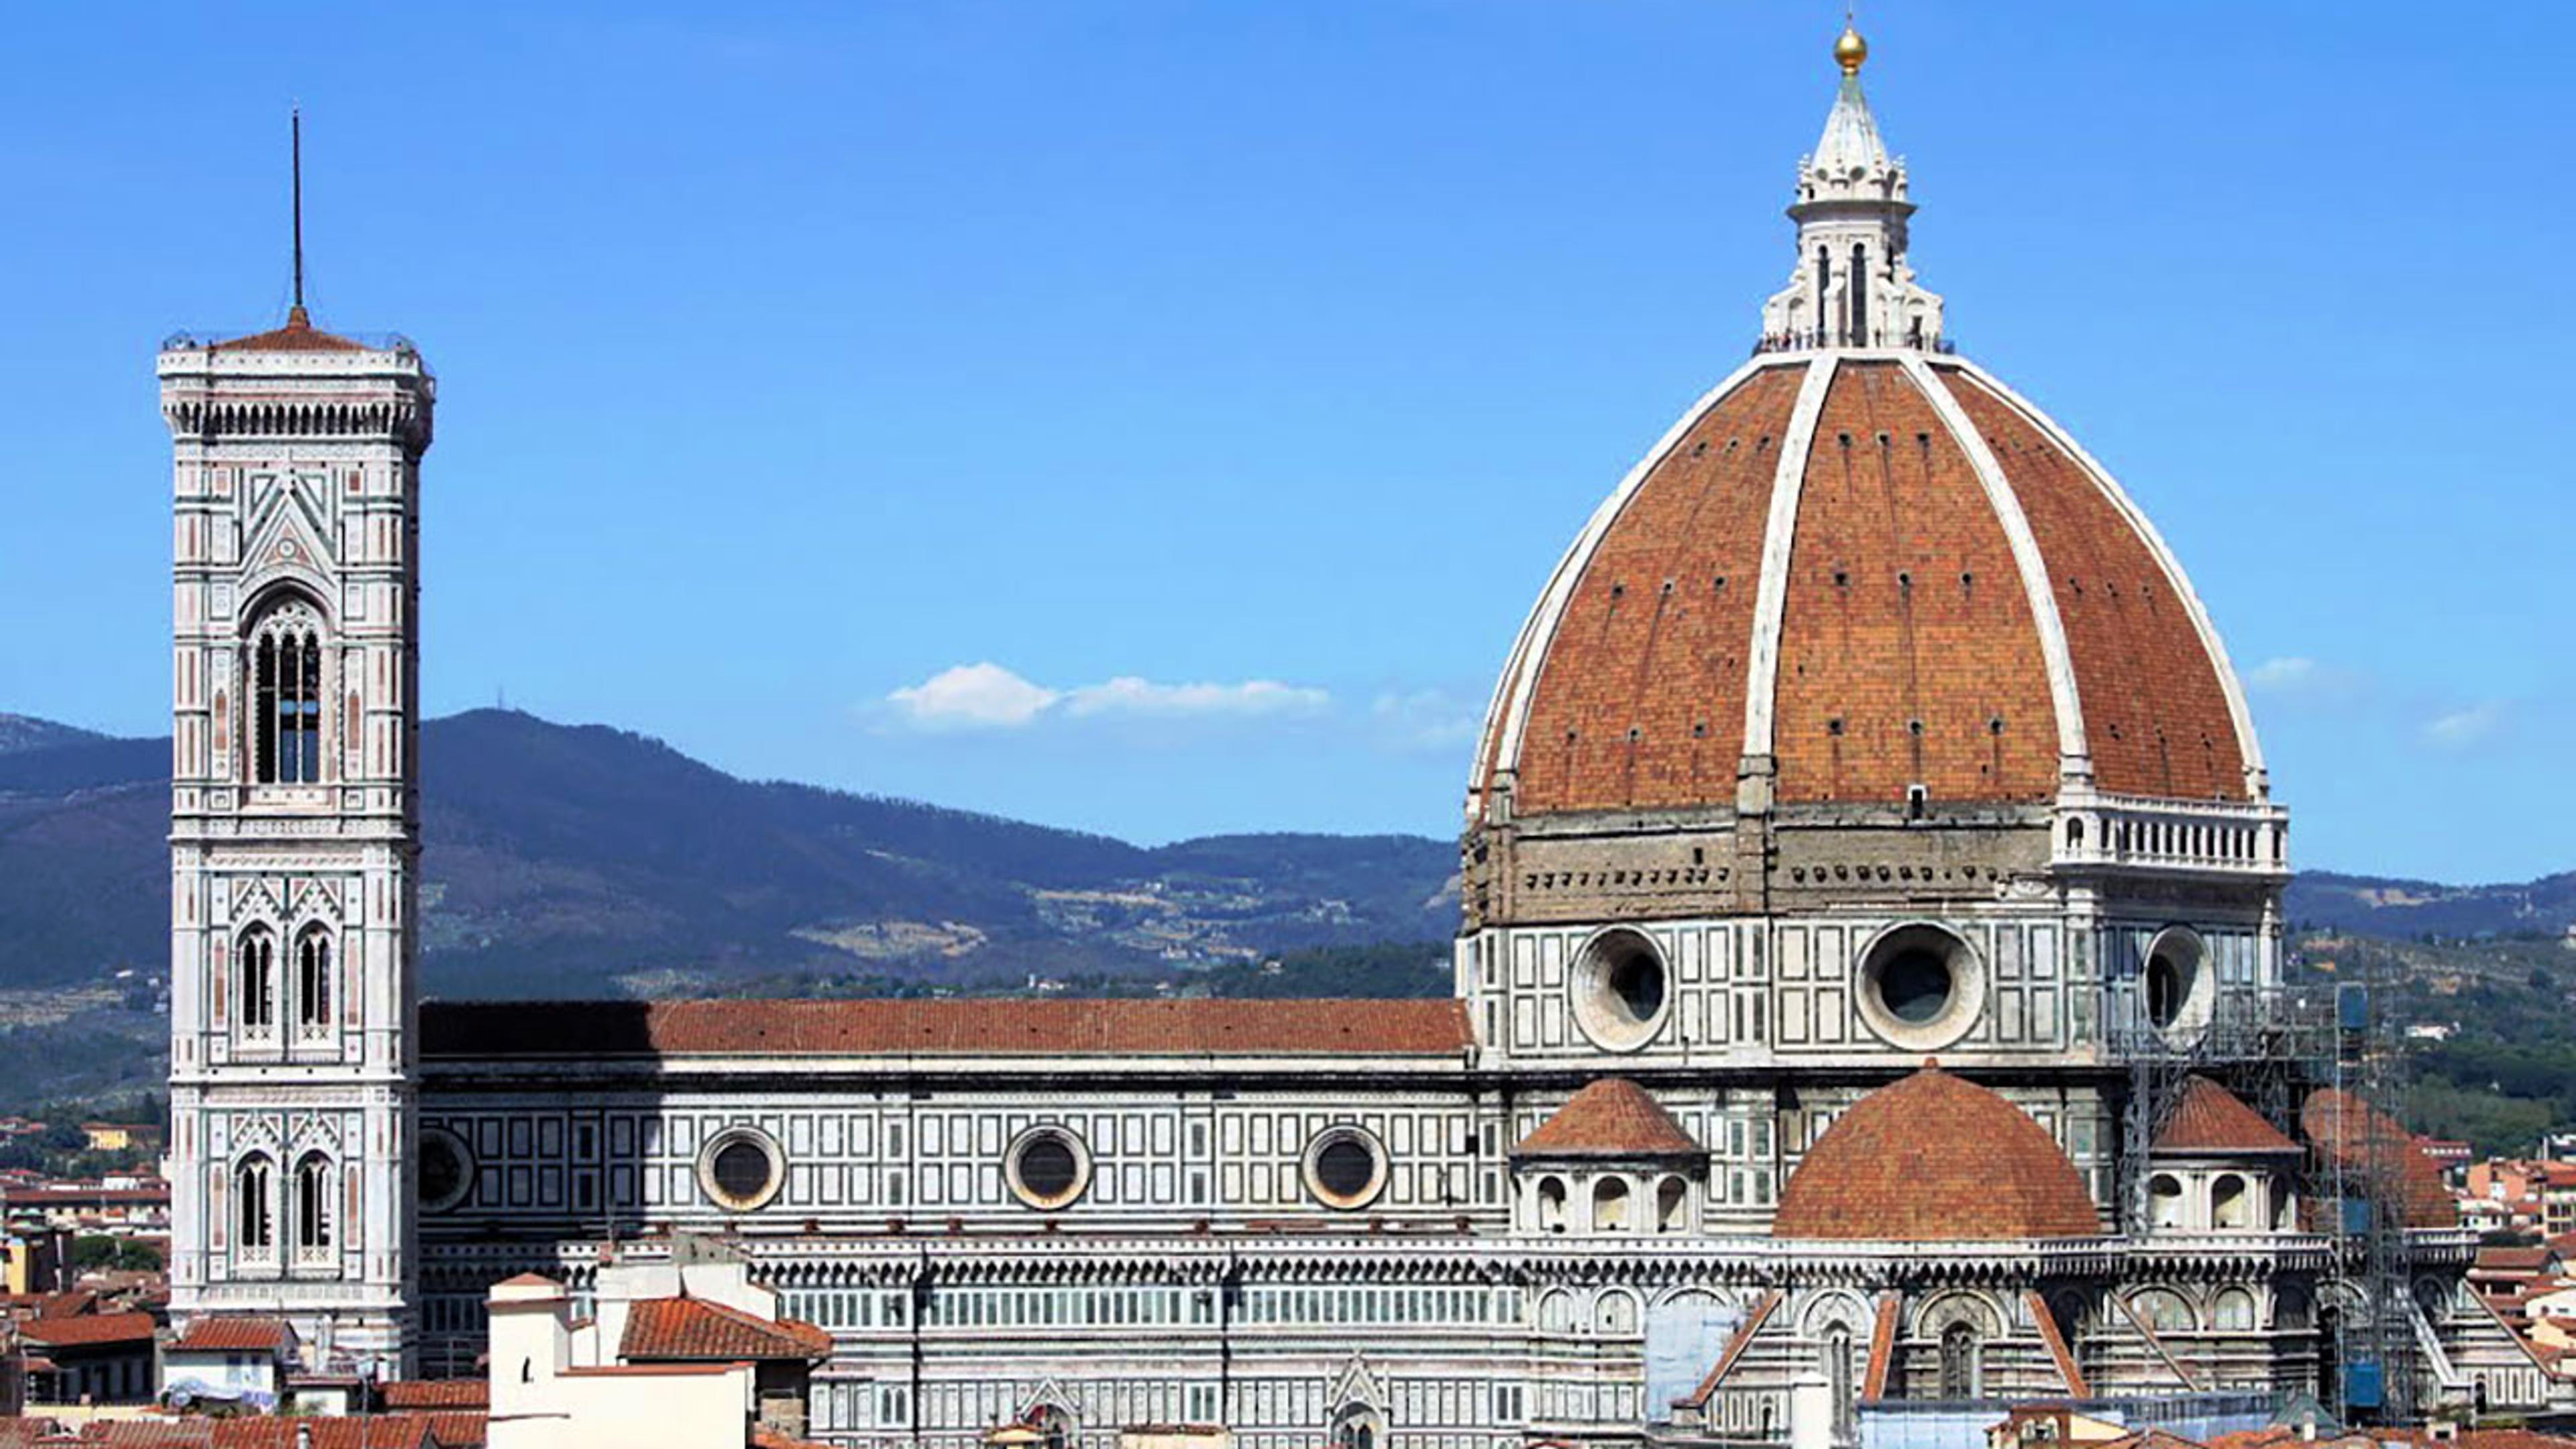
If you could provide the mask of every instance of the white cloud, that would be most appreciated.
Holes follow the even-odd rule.
[[[2507,707],[2503,701],[2490,701],[2444,713],[2430,720],[2423,728],[2424,739],[2439,747],[2460,749],[2492,736],[2504,722]]]
[[[1428,750],[1454,749],[1473,742],[1481,727],[1481,712],[1439,689],[1381,693],[1373,702],[1370,715],[1403,746]]]
[[[1330,705],[1330,694],[1324,689],[1266,680],[1164,684],[1135,676],[1120,676],[1101,683],[1059,689],[1039,684],[990,661],[947,668],[922,683],[894,690],[885,701],[904,722],[925,729],[974,728],[1024,728],[1051,718],[1153,717],[1158,718],[1247,717],[1320,713]]]
[[[2265,660],[2241,676],[2247,692],[2291,704],[2311,706],[2356,704],[2378,693],[2370,676],[2365,672],[2305,656],[2277,656]]]
[[[1065,693],[1065,710],[1076,717],[1120,713],[1161,716],[1303,714],[1317,712],[1330,704],[1327,690],[1260,679],[1233,684],[1207,683],[1160,684],[1134,676],[1121,676],[1099,684],[1079,687]]]
[[[950,667],[918,685],[895,689],[888,700],[911,723],[930,728],[1018,727],[1026,725],[1059,702],[1061,693],[1035,684],[996,663],[984,662]]]
[[[2259,691],[2278,692],[2294,691],[2314,682],[2320,676],[2320,667],[2314,659],[2302,657],[2277,657],[2263,662],[2247,673],[2245,682],[2249,688]]]

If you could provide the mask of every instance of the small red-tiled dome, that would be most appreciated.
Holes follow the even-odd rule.
[[[2102,1228],[2093,1203],[2076,1168],[2047,1131],[2002,1096],[1931,1066],[1863,1097],[1816,1141],[1783,1190],[1772,1230],[1777,1237],[1858,1241],[1994,1241],[2098,1236]]]
[[[2196,1074],[2190,1075],[2164,1126],[2159,1131],[2150,1149],[2155,1155],[2189,1157],[2297,1154],[2301,1149],[2253,1109],[2214,1080]]]
[[[2399,1208],[2405,1225],[2414,1228],[2453,1228],[2460,1222],[2457,1201],[2444,1184],[2441,1169],[2401,1124],[2353,1094],[2327,1087],[2311,1093],[2300,1110],[2300,1130],[2323,1160],[2356,1172],[2386,1171],[2394,1180],[2365,1188]]]
[[[1471,783],[1470,817],[1571,812],[1690,809],[1736,802],[1740,762],[1769,760],[1780,804],[1903,804],[1917,785],[1932,803],[2050,802],[2073,773],[2118,796],[2243,801],[2263,793],[2263,768],[2242,693],[2212,626],[2176,560],[2132,501],[2054,422],[1978,367],[1953,357],[1822,351],[1760,356],[1695,406],[1600,507],[1556,569],[1518,639],[1493,699]]]
[[[1594,1080],[1512,1149],[1515,1157],[1648,1157],[1699,1156],[1705,1151],[1650,1093],[1628,1079],[1612,1077]]]

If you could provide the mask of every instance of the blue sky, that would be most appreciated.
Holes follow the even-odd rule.
[[[426,694],[436,713],[493,702],[642,730],[744,775],[805,778],[1152,839],[1239,828],[1453,831],[1475,713],[1543,575],[1601,496],[1690,400],[1739,360],[1789,260],[1786,190],[1829,105],[1839,6],[1766,0],[1098,0],[857,6],[34,7],[15,18],[0,144],[16,207],[0,241],[10,323],[0,353],[0,706],[133,734],[166,729],[166,442],[152,406],[151,350],[168,330],[266,326],[286,306],[284,112],[305,105],[312,301],[325,324],[416,337],[441,375],[440,437],[428,461]],[[1872,100],[1915,175],[1915,260],[1965,348],[2052,411],[2124,479],[2181,554],[2248,678],[2302,864],[2468,880],[2576,868],[2576,675],[2570,654],[2569,183],[2559,176],[2567,29],[2403,5],[2135,3],[1865,6]]]

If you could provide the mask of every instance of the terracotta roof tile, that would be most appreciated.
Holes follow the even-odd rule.
[[[213,1443],[213,1421],[204,1419],[175,1420],[122,1420],[94,1421],[84,1426],[78,1442],[87,1449],[97,1445],[109,1449],[205,1449]]]
[[[1919,784],[1934,802],[2041,803],[2058,788],[2058,709],[2031,589],[1966,435],[1978,434],[2036,546],[2035,585],[2058,617],[2098,778],[2108,791],[2191,799],[2245,799],[2244,756],[2220,656],[2203,634],[2179,568],[2115,494],[2117,489],[2024,407],[1950,362],[1934,361],[1932,393],[1893,361],[1786,357],[1761,363],[1688,417],[1584,527],[1516,641],[1483,733],[1474,784],[1479,809],[1508,774],[1515,816],[1733,803],[1750,691],[1756,686],[1756,608],[1769,552],[1785,560],[1771,692],[1777,799],[1787,803],[1899,803]],[[1833,366],[1804,455],[1784,458],[1803,381]],[[1772,537],[1775,481],[1785,464],[1797,487],[1795,510]]]
[[[1623,1078],[1599,1078],[1585,1087],[1512,1149],[1515,1156],[1698,1156],[1706,1151],[1646,1090]]]
[[[2045,1298],[2037,1290],[2026,1290],[2025,1302],[2069,1394],[2078,1398],[2088,1397],[2090,1392],[2085,1379]]]
[[[2187,1076],[2184,1087],[2163,1129],[2155,1137],[2153,1152],[2181,1156],[2298,1153],[2299,1146],[2216,1081],[2197,1075]]]
[[[1725,1345],[1717,1361],[1691,1394],[1675,1402],[1677,1406],[1703,1408],[1780,1304],[1784,1295],[1779,1289],[1773,1289],[1766,1293]]]
[[[2440,1168],[2395,1120],[2340,1089],[2328,1088],[2311,1093],[2299,1113],[2302,1133],[2323,1157],[2350,1166],[2367,1166],[2373,1156],[2392,1167],[2396,1178],[2392,1194],[2402,1206],[2406,1226],[2420,1228],[2456,1227],[2459,1220],[2457,1202],[2443,1182]]]
[[[1454,1000],[1102,1000],[949,999],[943,1000],[709,1000],[642,1002],[430,1002],[421,1007],[423,1054],[447,1058],[720,1055],[1091,1055],[1136,1056],[1281,1055],[1450,1055],[1472,1044],[1463,1004]]]
[[[390,1410],[481,1408],[489,1405],[489,1383],[481,1377],[437,1380],[395,1380],[382,1383],[378,1391],[384,1406]]]
[[[1894,1357],[1895,1338],[1901,1311],[1901,1294],[1886,1291],[1880,1296],[1872,1332],[1868,1364],[1859,1396],[1864,1403],[1878,1402],[1884,1397]]]
[[[431,1420],[433,1432],[441,1449],[483,1449],[488,1442],[488,1418],[484,1411],[434,1412],[426,1416]]]
[[[149,1313],[132,1312],[109,1314],[90,1313],[58,1318],[37,1318],[20,1323],[19,1332],[24,1337],[52,1348],[84,1347],[133,1342],[150,1344],[158,1326]]]
[[[1743,740],[1747,671],[1772,479],[1802,374],[1793,366],[1758,371],[1708,409],[1633,491],[1576,578],[1552,638],[1542,640],[1518,754],[1517,806],[1523,812],[1687,805],[1734,796]],[[1496,729],[1486,740],[1488,771],[1502,740]]]
[[[1836,369],[1807,459],[1786,582],[1775,696],[1774,752],[1778,797],[1785,802],[1903,801],[1916,783],[1935,801],[2043,801],[2058,788],[2057,729],[2045,654],[2009,540],[1971,460],[1928,399],[1897,363],[1843,363]]]
[[[359,1416],[287,1416],[245,1415],[216,1420],[211,1449],[382,1449],[418,1449],[433,1443],[444,1449],[454,1449],[450,1442],[437,1434],[432,1416],[421,1414],[384,1414]]]
[[[631,1362],[683,1360],[733,1362],[738,1361],[817,1360],[830,1357],[834,1346],[829,1334],[816,1326],[791,1319],[765,1320],[755,1315],[703,1299],[677,1297],[638,1301],[630,1307],[618,1357]]]
[[[289,1329],[283,1320],[264,1317],[208,1317],[196,1318],[170,1347],[172,1352],[273,1352],[283,1349],[289,1338]]]
[[[2103,790],[2165,798],[2242,799],[2248,794],[2239,739],[2217,663],[2151,545],[2081,460],[2061,450],[2015,406],[1957,369],[1935,369],[1992,450],[2024,513],[2047,569],[2066,639],[2098,783]]]
[[[1772,1231],[1776,1237],[1868,1241],[1986,1241],[2092,1237],[2101,1234],[2098,1214],[2078,1172],[2049,1133],[2013,1104],[1989,1090],[1929,1066],[1863,1097],[1831,1125],[1806,1154],[1782,1191]]]
[[[286,325],[268,331],[210,344],[209,350],[224,352],[312,352],[335,353],[367,350],[364,344],[314,328],[301,307],[292,310]]]

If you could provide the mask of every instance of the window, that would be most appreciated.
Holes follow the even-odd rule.
[[[1378,1449],[1383,1439],[1383,1426],[1376,1412],[1364,1405],[1353,1404],[1344,1407],[1336,1414],[1331,1433],[1331,1449]]]
[[[2158,1333],[2191,1331],[2198,1326],[2190,1307],[2178,1293],[2164,1289],[2148,1289],[2137,1294],[2131,1301],[2133,1308]]]
[[[263,1034],[273,1029],[275,1022],[275,985],[274,938],[265,928],[255,926],[242,935],[236,949],[239,1020],[243,1030],[253,1034]]]
[[[1563,1179],[1553,1176],[1540,1178],[1537,1189],[1538,1215],[1538,1228],[1542,1233],[1561,1234],[1566,1231],[1567,1188]]]
[[[318,611],[301,597],[290,597],[269,609],[252,631],[250,668],[253,687],[251,706],[252,780],[260,784],[310,784],[323,779],[322,638]]]
[[[236,1168],[234,1180],[237,1248],[247,1256],[265,1256],[274,1250],[275,1242],[272,1198],[273,1176],[270,1161],[265,1156],[254,1155],[243,1160]]]
[[[1975,952],[1961,936],[1936,924],[1919,922],[1894,927],[1873,940],[1864,951],[1859,970],[1862,988],[1857,994],[1862,1019],[1882,1039],[1900,1048],[1927,1050],[1947,1046],[1968,1032],[1982,1007],[1984,973]]]
[[[1304,1175],[1309,1192],[1328,1206],[1345,1211],[1359,1209],[1374,1201],[1383,1189],[1388,1172],[1386,1154],[1374,1136],[1356,1126],[1341,1126],[1318,1133],[1305,1152]]]
[[[1598,1332],[1606,1336],[1625,1336],[1637,1332],[1638,1318],[1637,1300],[1625,1293],[1616,1291],[1603,1293],[1596,1306],[1595,1320]]]
[[[1592,1213],[1592,1229],[1599,1233],[1624,1233],[1631,1230],[1630,1213],[1630,1190],[1625,1180],[1615,1177],[1605,1177],[1596,1182],[1593,1192]]]
[[[2227,1288],[2218,1294],[2213,1305],[2213,1327],[2223,1331],[2250,1331],[2255,1328],[2257,1320],[2255,1301],[2250,1293],[2240,1288]]]
[[[1853,1354],[1853,1333],[1848,1325],[1837,1322],[1828,1327],[1823,1349],[1831,1403],[1833,1435],[1837,1442],[1848,1442],[1853,1437],[1857,1404]]]
[[[1005,1158],[1005,1177],[1014,1195],[1024,1204],[1044,1211],[1065,1207],[1080,1197],[1088,1182],[1092,1162],[1087,1148],[1080,1138],[1063,1127],[1047,1125],[1029,1128],[1010,1145]]]
[[[1941,1333],[1939,1368],[1941,1398],[1955,1401],[1972,1400],[1978,1397],[1978,1347],[1974,1328],[1963,1320],[1949,1324]]]
[[[296,1015],[299,1031],[310,1036],[326,1032],[331,1024],[331,939],[326,929],[318,924],[306,927],[298,936],[296,964]]]
[[[2213,1010],[2216,974],[2207,961],[2208,951],[2198,934],[2186,927],[2176,926],[2160,931],[2148,946],[2143,985],[2145,1011],[2151,1027],[2179,1045],[2195,1038],[2206,1028]]]
[[[1629,928],[1604,931],[1587,944],[1569,982],[1576,1023],[1594,1044],[1610,1050],[1629,1050],[1642,1046],[1654,1036],[1665,1020],[1667,1001],[1666,972],[1662,953],[1648,936]]]
[[[439,1212],[455,1206],[465,1198],[472,1184],[473,1172],[470,1155],[459,1137],[443,1128],[433,1127],[424,1129],[416,1167],[419,1203],[422,1212]]]
[[[2251,1197],[2246,1178],[2232,1173],[2219,1175],[2213,1182],[2211,1192],[2211,1225],[2217,1229],[2243,1230],[2254,1226]]]
[[[2184,1199],[2182,1184],[2171,1174],[2157,1174],[2151,1180],[2149,1186],[2150,1210],[2150,1224],[2156,1227],[2173,1227],[2182,1224]]]
[[[702,1190],[720,1207],[739,1212],[755,1210],[772,1200],[785,1178],[783,1156],[773,1138],[753,1127],[733,1127],[716,1134],[708,1140],[699,1157],[698,1173]]]
[[[1664,1233],[1678,1233],[1687,1230],[1687,1183],[1680,1176],[1668,1175],[1660,1180],[1657,1187],[1657,1217],[1658,1231]]]
[[[308,1154],[298,1161],[294,1175],[295,1245],[300,1256],[327,1253],[331,1246],[331,1174],[328,1160],[319,1152]]]

